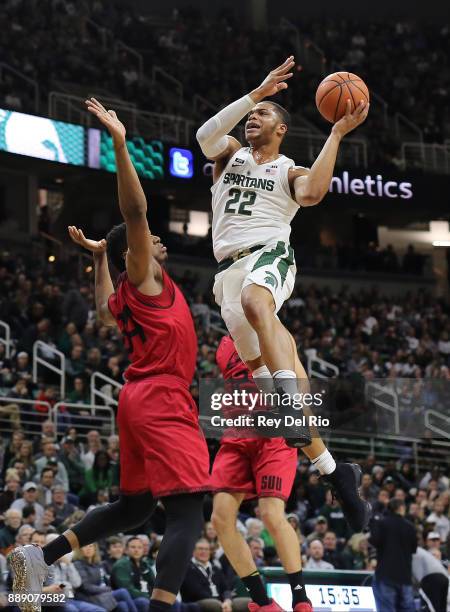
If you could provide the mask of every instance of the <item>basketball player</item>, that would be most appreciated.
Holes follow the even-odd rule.
[[[300,207],[318,204],[328,191],[340,143],[344,136],[363,122],[367,116],[369,105],[362,101],[352,114],[349,100],[345,116],[334,124],[322,151],[310,169],[295,166],[294,162],[278,152],[289,125],[289,113],[275,102],[262,100],[287,88],[287,80],[293,76],[294,58],[290,55],[282,65],[270,72],[259,87],[226,107],[198,129],[197,139],[205,155],[214,162],[212,194],[212,230],[214,254],[219,264],[213,291],[223,318],[241,359],[247,364],[259,389],[268,393],[274,391],[292,396],[298,393],[295,369],[296,350],[289,333],[279,320],[276,314],[293,290],[296,271],[293,248],[289,245],[290,223]],[[342,508],[352,528],[361,532],[369,518],[369,509],[359,497],[357,490],[362,472],[349,464],[336,465],[328,451],[324,449],[323,456],[315,458],[320,470],[330,478],[338,496],[348,498]],[[245,147],[228,134],[246,114],[245,136],[249,146]],[[290,445],[300,447],[312,443],[308,432],[286,442]]]
[[[142,525],[151,515],[160,497],[164,505],[167,519],[165,532],[156,563],[157,575],[149,606],[151,612],[166,612],[172,608],[203,525],[203,492],[208,488],[209,456],[205,440],[198,424],[197,410],[189,389],[196,365],[197,340],[189,308],[181,292],[163,268],[168,253],[157,236],[152,236],[147,221],[147,201],[126,147],[125,128],[113,111],[107,111],[96,99],[87,100],[87,107],[109,131],[113,139],[117,168],[119,204],[125,223],[113,228],[105,240],[99,242],[86,239],[82,231],[74,227],[69,228],[71,239],[94,253],[96,308],[103,323],[119,326],[130,354],[130,365],[125,374],[126,382],[120,394],[118,417],[120,440],[121,494],[118,501],[92,510],[79,523],[42,549],[34,546],[19,547],[12,552],[10,558],[14,574],[14,592],[40,593],[50,565],[72,550],[119,532],[124,532]],[[106,251],[115,265],[123,271],[114,290],[109,272]],[[40,608],[29,604],[28,610]]]

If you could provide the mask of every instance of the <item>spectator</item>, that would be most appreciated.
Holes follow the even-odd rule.
[[[36,477],[40,478],[41,471],[46,467],[51,466],[55,471],[55,484],[61,484],[64,488],[65,492],[69,490],[69,481],[67,471],[64,465],[57,457],[57,449],[55,443],[48,441],[42,444],[43,456],[36,460],[35,464],[36,472]]]
[[[314,531],[307,536],[306,540],[306,544],[310,545],[309,544],[311,541],[319,539],[321,541],[322,541],[326,533],[329,529],[327,520],[325,516],[321,515],[316,518],[315,524]]]
[[[18,530],[16,535],[15,542],[16,545],[23,546],[31,543],[31,538],[35,530],[31,525],[22,525]]]
[[[346,550],[343,554],[348,569],[357,570],[368,570],[369,565],[368,539],[366,534],[356,533],[352,535],[347,544]]]
[[[4,519],[4,526],[0,530],[0,553],[6,556],[15,543],[17,534],[21,524],[22,519],[22,515],[21,511],[10,508],[10,509],[6,511]]]
[[[429,552],[433,552],[433,550],[440,550],[441,544],[441,538],[439,533],[434,531],[432,531],[427,534],[426,539],[426,548]]]
[[[22,512],[22,524],[25,525],[29,525],[35,529],[36,513],[35,509],[33,505],[28,505],[23,507]]]
[[[347,540],[351,533],[349,527],[345,518],[338,500],[333,495],[329,489],[326,493],[326,503],[319,511],[321,517],[326,519],[328,529],[334,532],[339,540],[343,542]],[[316,522],[316,531],[319,539],[323,539],[324,533],[323,521],[318,525]]]
[[[31,534],[30,543],[38,546],[42,548],[45,545],[46,541],[46,534],[40,531],[36,530]]]
[[[257,567],[260,567],[264,565],[264,543],[262,539],[254,537],[246,538],[247,544],[248,544],[254,561]]]
[[[84,477],[85,469],[80,457],[80,454],[76,447],[75,440],[69,436],[64,436],[61,441],[61,451],[59,457],[64,466],[65,466],[68,477],[70,491],[74,493],[78,494],[84,484]]]
[[[11,506],[11,509],[16,510],[22,511],[25,506],[31,505],[35,508],[36,520],[40,521],[42,518],[44,513],[44,509],[42,505],[37,502],[37,485],[33,482],[29,481],[23,486],[22,493],[23,497],[15,500]]]
[[[414,578],[419,584],[421,589],[425,596],[431,603],[435,612],[446,612],[447,608],[447,601],[449,585],[449,580],[448,573],[441,563],[429,552],[422,547],[418,547],[413,556],[412,565],[412,574]]]
[[[0,514],[4,514],[4,513],[19,496],[20,480],[17,473],[15,469],[11,468],[8,472],[6,478],[6,482],[4,490],[0,494]]]
[[[99,432],[96,430],[92,430],[87,433],[87,450],[82,454],[81,458],[86,470],[93,468],[95,457],[97,452],[103,448]]]
[[[40,478],[40,482],[37,487],[37,501],[44,507],[51,503],[52,499],[52,493],[51,489],[54,484],[54,472],[52,468],[44,468],[41,472]]]
[[[322,541],[324,549],[323,560],[331,564],[336,570],[348,569],[347,563],[342,553],[338,551],[337,546],[337,539],[336,534],[332,531],[327,531],[324,536]]]
[[[113,565],[124,556],[125,549],[122,538],[118,536],[111,536],[107,541],[107,555],[103,562],[103,566],[107,575],[111,576]]]
[[[136,612],[136,608],[131,597],[126,589],[118,589],[113,591],[104,581],[104,576],[101,565],[101,558],[97,544],[90,544],[75,551],[73,556],[74,564],[81,578],[81,585],[76,589],[75,598],[101,607],[108,612],[112,612],[114,610],[118,612]]]
[[[148,559],[144,557],[144,546],[141,540],[137,537],[132,537],[127,541],[126,550],[126,554],[116,561],[112,569],[111,580],[115,588],[125,588],[130,594],[139,612],[147,612],[149,608],[149,601],[154,585],[154,575]]]
[[[398,609],[411,610],[415,609],[413,597],[411,569],[412,565],[412,557],[417,547],[417,539],[414,527],[404,518],[406,511],[404,502],[394,499],[389,502],[389,513],[385,518],[372,520],[370,527],[370,542],[377,550],[377,564],[373,588],[377,608],[386,612],[394,612]]]
[[[56,527],[60,525],[70,516],[74,513],[77,508],[72,504],[68,502],[66,497],[66,493],[64,489],[61,485],[54,485],[52,488],[52,497],[51,506],[53,509],[55,514],[55,518],[54,522]]]
[[[55,518],[55,511],[52,505],[47,505],[44,509],[44,513],[41,521],[36,520],[35,527],[41,532],[45,534],[50,534],[56,532]]]
[[[309,542],[308,551],[308,555],[307,562],[304,567],[305,569],[328,570],[333,570],[334,568],[332,564],[324,560],[324,547],[322,541],[319,539],[314,539]]]
[[[377,499],[378,494],[380,490],[378,486],[373,483],[372,475],[368,474],[363,474],[360,492],[361,497],[367,501],[373,506]]]
[[[427,523],[431,523],[433,526],[433,531],[438,532],[440,536],[442,544],[446,542],[449,534],[450,528],[450,522],[447,516],[444,515],[444,511],[445,507],[442,499],[438,498],[433,502],[433,511],[426,520]]]
[[[195,546],[192,560],[188,567],[186,575],[180,590],[184,602],[191,602],[196,603],[201,610],[207,612],[221,612],[225,609],[223,604],[226,603],[226,609],[231,612],[232,608],[231,598],[230,600],[231,593],[227,588],[225,578],[223,572],[210,562],[210,546],[208,541],[204,538],[197,541]]]
[[[85,470],[85,483],[83,488],[79,495],[85,499],[85,503],[94,502],[96,498],[96,494],[99,489],[109,489],[114,485],[119,484],[114,479],[114,473],[108,453],[103,450],[97,451],[92,469]]]

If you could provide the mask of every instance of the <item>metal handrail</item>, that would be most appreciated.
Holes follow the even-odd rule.
[[[5,331],[5,335],[4,337],[0,337],[0,344],[3,344],[5,347],[5,355],[7,359],[9,359],[11,355],[11,329],[9,324],[2,320],[0,320],[0,328],[3,328]]]
[[[178,95],[179,101],[182,102],[184,95],[184,90],[182,82],[165,71],[165,70],[158,66],[153,66],[152,73],[152,83],[156,85],[157,81],[158,75],[164,79],[170,82],[176,88]]]
[[[65,372],[66,358],[64,354],[54,347],[38,339],[33,345],[33,352],[32,375],[34,384],[38,382],[37,373],[39,364],[45,367],[60,376],[60,397],[65,397]],[[60,367],[56,366],[52,363],[41,357],[38,354],[39,349],[44,349],[54,354],[60,361]]]
[[[5,70],[10,72],[25,81],[29,84],[34,88],[34,111],[38,114],[39,108],[39,86],[37,81],[31,78],[24,74],[20,71],[15,68],[4,62],[0,62],[0,80],[2,80],[2,71]]]
[[[378,406],[392,413],[394,417],[394,433],[398,434],[400,430],[400,424],[399,403],[397,394],[391,389],[384,385],[371,381],[366,384],[365,392],[367,401],[371,401]],[[371,396],[369,397],[370,392],[373,388],[374,394],[386,395],[393,399],[393,405],[389,404],[379,397]]]
[[[405,124],[414,132],[418,135],[420,142],[423,142],[423,132],[415,123],[410,120],[402,113],[396,112],[394,116],[395,126],[395,131],[398,138],[400,135],[400,122]]]
[[[120,40],[116,40],[114,46],[114,51],[116,59],[117,59],[118,54],[121,49],[125,50],[130,55],[134,56],[137,61],[139,70],[139,79],[143,79],[144,67],[144,62],[142,54],[137,51],[133,48],[126,44]]]
[[[96,382],[98,379],[102,381],[106,384],[108,384],[120,390],[122,389],[123,385],[111,378],[96,370],[91,376],[90,381],[90,392],[91,404],[96,405],[95,400],[97,397],[100,398],[108,404],[118,405],[118,401],[109,395],[100,390],[96,388]]]
[[[309,355],[307,365],[308,373],[308,377],[312,377],[324,379],[332,378],[324,374],[319,370],[315,370],[314,364],[318,364],[320,366],[324,366],[326,369],[331,370],[336,377],[339,376],[339,368],[335,365],[319,357]]]
[[[53,419],[58,431],[58,411],[60,407],[69,408],[74,408],[78,410],[89,410],[91,419],[93,417],[103,418],[95,413],[99,412],[107,412],[111,435],[115,433],[115,417],[114,410],[110,406],[94,404],[82,404],[63,401],[59,401],[52,407]],[[89,428],[93,425],[90,422]]]
[[[425,411],[424,417],[425,425],[429,430],[450,440],[450,416],[442,413],[433,409],[429,409]],[[432,417],[437,419],[441,419],[448,428],[447,432],[431,422]]]
[[[34,399],[33,400],[7,396],[0,396],[0,402],[7,404],[11,404],[27,406],[34,406],[37,404],[47,406],[47,419],[52,421],[52,407],[49,402],[44,400]],[[24,411],[21,411],[20,416],[20,421],[21,429],[27,434],[35,434],[36,421],[34,420],[27,421],[24,417]],[[0,430],[2,429],[1,424],[4,419],[3,413],[0,413]],[[30,424],[35,427],[27,429],[26,425]],[[7,432],[11,432],[11,428],[9,425],[6,429]]]
[[[195,94],[193,97],[193,111],[196,116],[199,112],[199,105],[201,104],[208,107],[214,114],[218,111],[218,107],[203,96],[199,94]]]

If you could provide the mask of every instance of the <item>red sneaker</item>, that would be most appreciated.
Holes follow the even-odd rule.
[[[264,606],[260,606],[252,601],[248,605],[249,612],[284,612],[282,608],[272,599],[270,604]],[[310,611],[305,609],[305,612],[312,612],[312,608]],[[300,611],[303,612],[303,610]]]
[[[313,612],[313,610],[312,606],[310,602],[303,602],[299,603],[294,607],[293,612]]]

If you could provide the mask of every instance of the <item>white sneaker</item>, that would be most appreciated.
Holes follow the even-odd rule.
[[[30,595],[34,595],[34,599],[37,599],[37,594],[41,594],[44,582],[48,576],[49,568],[44,560],[42,549],[36,545],[27,545],[17,547],[10,553],[8,557],[13,573],[13,592],[17,594]],[[24,612],[40,612],[41,608],[41,600],[31,601],[25,600],[15,604]]]

